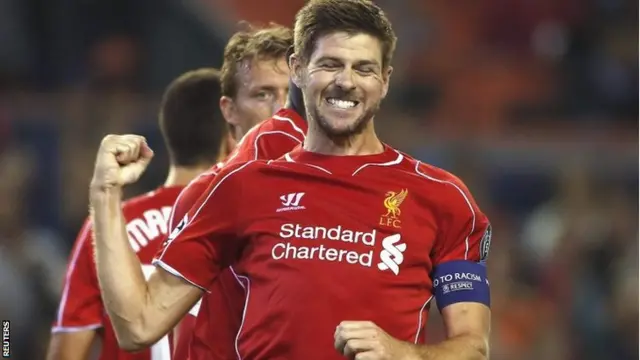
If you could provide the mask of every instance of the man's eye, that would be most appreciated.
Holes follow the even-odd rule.
[[[256,93],[255,97],[262,100],[267,99],[271,96],[271,93],[269,92],[263,91]]]

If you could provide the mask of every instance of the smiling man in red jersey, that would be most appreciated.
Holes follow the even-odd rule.
[[[96,231],[96,254],[103,295],[113,318],[132,320],[114,324],[122,345],[132,348],[151,343],[174,325],[230,265],[248,290],[241,329],[237,337],[237,356],[243,359],[464,359],[487,359],[489,352],[488,340],[490,329],[489,288],[485,267],[491,236],[490,224],[461,180],[444,170],[420,162],[382,143],[375,132],[373,119],[389,88],[390,64],[397,39],[383,11],[368,0],[312,0],[296,15],[295,53],[290,59],[293,79],[304,95],[308,126],[304,144],[276,161],[253,161],[225,166],[170,234],[155,262],[156,271],[147,282],[142,276],[122,278],[113,269],[134,271],[138,265],[122,235],[119,189],[139,178],[152,154],[141,137],[132,135],[106,137],[98,153],[90,194]],[[448,332],[446,341],[424,346],[424,327],[431,299],[435,298]]]

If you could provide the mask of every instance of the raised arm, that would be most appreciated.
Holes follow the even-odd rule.
[[[234,241],[221,241],[233,239],[236,212],[234,206],[238,190],[227,186],[229,173],[221,172],[220,181],[217,176],[204,193],[192,204],[181,204],[190,209],[181,221],[177,222],[154,263],[158,267],[146,282],[140,264],[129,244],[121,207],[122,199],[121,190],[122,186],[136,181],[145,169],[152,155],[143,138],[135,135],[116,136],[111,134],[104,139],[99,150],[90,192],[92,217],[94,225],[95,256],[99,281],[104,305],[111,319],[120,346],[127,350],[137,350],[153,344],[177,323],[197,301],[214,280],[221,268],[236,250],[232,248]],[[185,200],[193,197],[180,195]]]
[[[94,230],[95,262],[104,305],[111,319],[119,344],[124,350],[138,350],[154,343],[170,330],[195,302],[200,297],[202,290],[162,270],[156,272],[146,281],[139,261],[129,243],[126,228],[126,223],[122,210],[122,186],[135,182],[144,171],[153,154],[142,137],[131,135],[108,135],[102,142],[96,159],[95,170],[90,189],[91,214]]]

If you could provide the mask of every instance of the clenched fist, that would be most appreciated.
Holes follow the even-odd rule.
[[[374,323],[369,321],[343,321],[337,327],[334,336],[334,347],[342,354],[349,359],[364,360],[407,360],[417,358],[412,344],[407,343],[396,339],[388,334]]]
[[[95,190],[104,190],[112,188],[119,188],[125,185],[136,182],[144,172],[150,161],[153,156],[153,152],[148,146],[144,137],[136,135],[107,135],[102,141],[98,151],[94,170],[94,174],[91,183],[91,188]]]

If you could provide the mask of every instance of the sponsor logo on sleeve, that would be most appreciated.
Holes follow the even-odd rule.
[[[169,245],[182,231],[186,226],[188,222],[188,215],[185,215],[185,216],[171,232],[167,239],[163,244],[163,248]]]

